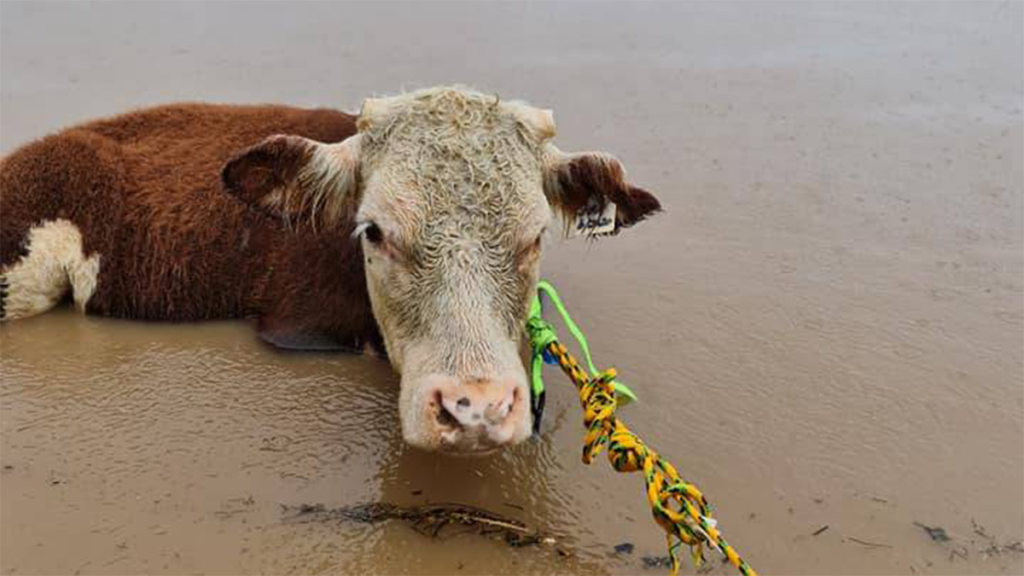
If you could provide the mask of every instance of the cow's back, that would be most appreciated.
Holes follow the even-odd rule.
[[[354,117],[327,109],[309,110],[270,105],[246,106],[179,104],[141,110],[77,126],[25,146],[3,161],[4,266],[13,265],[12,244],[44,221],[68,221],[80,231],[87,256],[99,255],[99,279],[86,305],[89,312],[118,317],[171,320],[236,317],[254,312],[254,296],[268,280],[268,264],[284,233],[279,224],[250,211],[221,189],[220,170],[230,156],[272,134],[294,134],[325,142],[339,141],[355,133]]]

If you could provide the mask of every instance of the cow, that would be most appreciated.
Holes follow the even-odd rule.
[[[401,376],[398,411],[406,443],[429,450],[478,456],[525,440],[532,432],[527,380],[521,357],[524,321],[536,283],[546,234],[558,214],[568,222],[585,213],[602,213],[615,232],[644,220],[662,208],[653,194],[627,183],[621,162],[607,153],[564,153],[551,142],[556,130],[551,111],[458,86],[443,86],[365,100],[358,116],[331,109],[304,109],[275,105],[176,104],[144,109],[76,126],[24,145],[0,161],[0,317],[5,321],[41,314],[67,298],[84,314],[155,321],[254,318],[261,339],[283,348],[369,350],[384,353]]]

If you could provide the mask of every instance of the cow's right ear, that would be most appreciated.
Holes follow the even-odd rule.
[[[327,144],[296,136],[279,135],[272,136],[234,156],[224,167],[221,175],[225,190],[250,206],[284,219],[289,224],[307,222],[315,226],[329,227],[339,222],[354,204],[358,189],[360,136],[353,136],[339,143]]]

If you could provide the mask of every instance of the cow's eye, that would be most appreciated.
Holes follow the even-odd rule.
[[[532,241],[528,244],[523,245],[519,250],[517,257],[521,262],[532,261],[535,257],[539,255],[544,235],[543,231]]]
[[[545,226],[530,245],[530,249],[534,251],[539,251],[541,247],[543,239],[547,232],[547,228]]]
[[[376,245],[381,243],[383,240],[383,236],[382,232],[377,224],[371,222],[366,225],[363,233],[365,238],[371,243]]]

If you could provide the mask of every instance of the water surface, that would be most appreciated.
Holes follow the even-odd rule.
[[[1009,3],[793,4],[366,4],[92,4],[3,4],[0,23],[1,152],[68,124],[134,107],[172,101],[273,102],[355,108],[363,96],[460,81],[554,108],[563,150],[610,150],[623,159],[634,181],[660,195],[667,213],[614,239],[591,244],[556,239],[545,258],[545,270],[590,336],[599,364],[616,366],[641,397],[622,417],[709,494],[728,539],[764,574],[1024,573],[1021,553],[992,555],[974,523],[1002,545],[1024,539],[1024,251],[1022,7]],[[662,534],[649,518],[639,479],[580,463],[581,415],[570,387],[554,370],[542,438],[486,459],[453,459],[415,452],[401,443],[396,410],[398,377],[380,359],[336,354],[285,354],[259,344],[246,321],[173,326],[88,318],[63,310],[0,328],[0,570],[5,574],[266,573],[537,574],[645,572],[640,556],[664,554]],[[448,501],[484,506],[553,533],[571,556],[533,549],[516,550],[469,534],[432,542],[400,524],[288,524],[281,505]],[[914,522],[946,528],[953,543],[934,543]],[[614,556],[612,546],[635,543],[633,555]],[[715,561],[711,573],[733,573]]]

